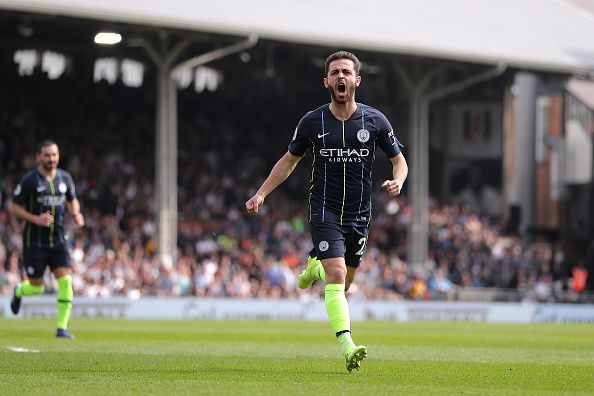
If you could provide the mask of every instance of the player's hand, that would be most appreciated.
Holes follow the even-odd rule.
[[[74,215],[73,216],[74,221],[77,226],[82,227],[85,225],[85,220],[83,214],[79,212],[80,213],[78,213]]]
[[[49,227],[53,224],[54,220],[54,216],[48,211],[37,216],[36,220],[36,224],[43,227]]]
[[[402,184],[395,180],[387,180],[382,183],[381,187],[387,191],[390,196],[397,196],[401,193]]]
[[[251,199],[247,201],[245,205],[247,210],[249,214],[257,214],[264,201],[264,197],[259,194],[255,194]]]

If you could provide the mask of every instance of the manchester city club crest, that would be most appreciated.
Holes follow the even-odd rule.
[[[67,189],[67,187],[65,183],[64,182],[60,182],[58,186],[58,188],[59,192],[63,194],[66,193]]]
[[[321,241],[319,244],[319,250],[323,252],[329,249],[329,243],[326,241]]]
[[[357,133],[357,138],[361,143],[365,143],[369,140],[370,134],[366,129],[360,129]]]

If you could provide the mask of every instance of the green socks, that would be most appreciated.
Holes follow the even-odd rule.
[[[57,279],[58,284],[57,307],[57,322],[56,327],[59,329],[67,329],[69,319],[72,308],[73,293],[72,282],[72,275],[66,275]]]
[[[17,287],[16,292],[15,290],[16,297],[20,298],[24,296],[30,296],[43,294],[45,289],[44,285],[32,285],[29,280],[26,280],[21,283],[21,285]]]
[[[324,268],[320,260],[319,260],[315,257],[308,257],[307,262],[308,260],[308,267],[312,266],[313,264],[313,269],[312,267],[311,271],[316,279],[321,279],[325,284],[326,280],[326,277]]]
[[[325,302],[327,311],[333,331],[337,334],[339,344],[341,348],[341,353],[343,354],[352,346],[354,346],[351,336],[350,329],[350,318],[348,305],[345,293],[345,284],[327,284],[325,288]]]
[[[321,262],[318,262],[316,269],[320,279],[325,283],[326,283],[326,277],[324,268]]]
[[[350,330],[350,319],[347,301],[345,294],[345,284],[327,284],[325,287],[325,302],[326,308],[331,324],[333,331],[336,333],[346,330]]]
[[[72,308],[73,293],[72,284],[72,279],[71,275],[66,275],[57,279],[58,284],[57,307],[57,328],[62,329],[66,329],[68,324],[69,319]],[[25,280],[16,288],[15,295],[20,298],[24,296],[42,295],[45,289],[44,285],[32,285],[29,280]]]

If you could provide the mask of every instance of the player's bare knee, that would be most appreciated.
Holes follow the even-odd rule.
[[[38,286],[44,285],[44,279],[42,278],[29,278],[29,281],[31,285]]]
[[[68,267],[58,267],[53,271],[56,278],[59,278],[68,275],[72,275],[72,269]]]
[[[345,283],[346,274],[346,270],[343,269],[338,267],[330,267],[332,268],[325,269],[326,275],[326,283],[336,283],[341,284]]]

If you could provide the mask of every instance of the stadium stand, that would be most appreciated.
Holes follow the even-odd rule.
[[[211,105],[208,112],[196,114],[180,125],[179,256],[172,268],[160,264],[156,257],[153,188],[153,106],[145,91],[107,84],[85,86],[73,78],[53,81],[37,76],[22,78],[5,78],[0,94],[2,136],[0,140],[2,208],[0,215],[0,294],[8,296],[18,279],[21,225],[7,214],[6,205],[21,172],[34,166],[33,148],[39,136],[51,136],[59,142],[63,155],[60,164],[74,175],[87,222],[85,229],[72,229],[74,284],[77,295],[96,297],[117,296],[180,296],[299,299],[295,283],[311,244],[307,230],[305,207],[308,166],[302,163],[289,182],[268,199],[264,216],[248,218],[242,206],[257,175],[264,175],[274,157],[285,149],[288,133],[263,134],[272,126],[284,122],[288,132],[295,117],[275,108],[274,97],[263,92],[253,92],[249,99],[259,98],[258,108],[266,107],[278,110],[273,117],[267,113],[248,110],[247,98],[232,95],[221,102],[234,104],[238,111],[229,113],[223,106]],[[430,210],[430,256],[423,267],[413,268],[407,264],[407,227],[412,209],[404,196],[391,203],[378,193],[374,201],[375,217],[367,251],[351,299],[477,300],[500,301],[577,302],[592,299],[584,290],[573,290],[573,276],[568,263],[547,244],[526,244],[520,237],[503,233],[504,225],[470,210],[467,205],[448,206],[432,202]],[[187,102],[188,107],[201,106],[196,101],[210,101],[208,94]],[[308,292],[315,297],[323,292],[319,284]],[[553,277],[553,266],[562,267],[561,276]],[[52,292],[52,280],[48,277],[48,292]]]

